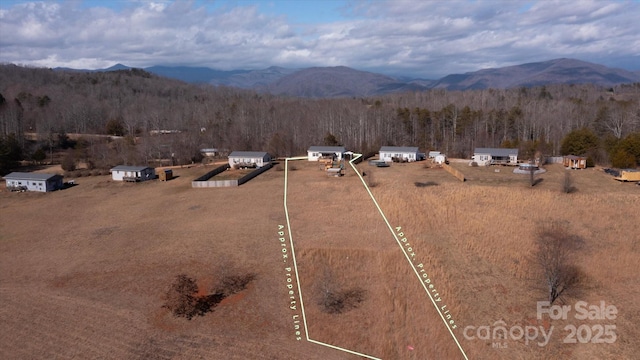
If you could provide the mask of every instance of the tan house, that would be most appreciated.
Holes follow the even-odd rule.
[[[587,165],[587,158],[585,157],[572,155],[568,155],[563,157],[563,166],[567,168],[574,169],[586,169]]]

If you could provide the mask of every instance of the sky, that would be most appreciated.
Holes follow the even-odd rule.
[[[540,1],[424,0],[166,0],[0,0],[0,62],[41,67],[66,67],[88,69],[106,68],[119,63],[133,67],[164,66],[200,66],[223,70],[245,69],[251,70],[277,66],[292,68],[343,66],[395,76],[429,79],[437,79],[446,75],[562,58],[573,58],[632,71],[640,71],[640,0],[544,0]]]

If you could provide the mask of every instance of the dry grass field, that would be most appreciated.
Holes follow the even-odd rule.
[[[286,223],[283,207],[283,171],[272,169],[238,188],[191,189],[191,181],[209,169],[174,169],[177,180],[131,184],[113,182],[106,176],[79,178],[71,189],[45,194],[0,192],[0,347],[5,358],[238,359],[356,359],[360,357],[295,338],[277,229]],[[640,186],[617,183],[597,170],[573,171],[576,193],[561,194],[564,168],[552,166],[537,186],[530,188],[526,176],[455,165],[471,179],[463,184],[441,169],[423,167],[424,163],[395,164],[388,168],[372,168],[365,163],[359,166],[392,226],[401,226],[459,327],[454,331],[469,359],[585,359],[633,358],[639,349],[640,277],[635,269],[640,249]],[[343,178],[327,177],[316,165],[300,161],[289,175],[288,206],[310,338],[383,359],[459,359],[463,358],[359,179],[350,169]],[[564,220],[571,232],[583,238],[583,246],[574,254],[585,278],[580,291],[563,300],[570,305],[581,299],[597,305],[601,299],[618,308],[617,320],[584,322],[617,325],[615,344],[563,344],[565,324],[581,324],[576,320],[536,320],[536,301],[546,299],[532,261],[535,229],[553,220]],[[183,273],[198,279],[200,288],[209,291],[229,268],[257,274],[247,289],[226,299],[206,315],[187,320],[173,317],[163,306],[163,296],[176,275]],[[553,326],[555,330],[547,347],[510,340],[501,348],[493,347],[491,341],[463,339],[464,326],[491,326],[500,319],[509,325]],[[327,312],[322,300],[328,291],[338,291],[361,290],[363,301],[339,314]],[[495,181],[493,175],[516,178]]]

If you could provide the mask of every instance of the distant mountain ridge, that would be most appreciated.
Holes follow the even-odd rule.
[[[562,58],[543,62],[530,63],[494,69],[485,69],[470,73],[449,75],[437,81],[432,87],[453,90],[461,90],[495,88],[503,89],[505,88],[538,86],[550,84],[581,84],[590,83],[603,86],[612,86],[623,83],[631,83],[640,81],[639,74],[625,70],[609,68],[605,66],[573,59]]]
[[[602,86],[614,86],[618,84],[640,82],[640,71],[632,72],[574,59],[562,58],[541,62],[537,62],[499,68],[484,69],[463,74],[451,74],[437,80],[397,78],[371,72],[356,70],[345,66],[329,67],[316,67],[301,69],[291,69],[273,66],[262,70],[235,70],[225,71],[202,67],[168,66],[152,66],[143,69],[157,75],[176,79],[191,83],[201,83],[250,89],[280,95],[317,98],[330,97],[372,96],[407,91],[419,91],[431,89],[464,90],[495,88],[499,89],[538,86],[552,84],[579,84],[590,83]],[[113,71],[131,69],[119,63],[109,68],[98,70],[78,70],[59,67],[55,70],[76,71]]]

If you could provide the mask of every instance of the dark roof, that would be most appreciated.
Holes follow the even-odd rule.
[[[231,157],[250,158],[254,158],[258,157],[259,158],[263,158],[268,155],[267,152],[247,151],[234,151],[228,156]]]
[[[36,173],[24,172],[13,172],[3,177],[6,179],[19,180],[30,180],[45,181],[55,177],[59,177],[62,178],[62,176],[57,174]]]
[[[563,156],[566,158],[568,158],[574,160],[586,159],[587,158],[583,156],[567,155]]]
[[[518,149],[512,148],[476,148],[474,151],[475,154],[491,154],[489,155],[494,156],[507,157],[513,155],[518,155]]]
[[[109,171],[141,171],[149,168],[151,167],[145,166],[131,166],[123,165],[119,165],[114,167]]]
[[[391,152],[412,153],[416,153],[419,151],[418,147],[408,147],[388,146],[383,146],[380,148],[380,152]]]
[[[317,152],[338,152],[343,153],[346,151],[345,147],[341,146],[310,146],[308,150],[308,151]]]

